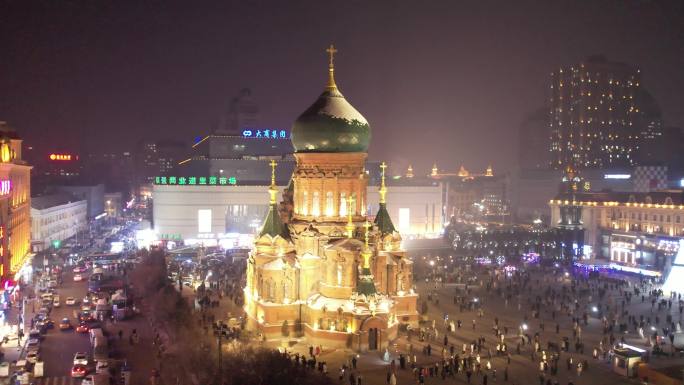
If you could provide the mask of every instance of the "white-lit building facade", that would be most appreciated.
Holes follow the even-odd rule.
[[[226,248],[251,246],[254,234],[261,228],[263,219],[270,208],[263,198],[268,190],[268,185],[240,185],[239,179],[229,177],[223,185],[220,178],[205,178],[206,184],[199,184],[200,178],[194,178],[194,184],[189,184],[189,178],[184,178],[185,184],[179,185],[179,178],[172,179],[174,184],[169,184],[170,178],[159,179],[153,187],[153,223],[154,235],[157,240],[177,245],[182,244],[202,244],[206,246],[220,245]],[[387,211],[404,238],[438,237],[443,229],[442,204],[442,191],[439,183],[407,184],[403,181],[387,184],[390,188],[387,194]],[[377,192],[378,186],[367,186],[367,213],[376,213],[379,206]],[[285,186],[278,187],[280,197]]]
[[[33,197],[31,204],[31,244],[34,252],[42,251],[52,247],[58,248],[62,241],[75,236],[80,232],[88,228],[88,224],[87,215],[88,211],[87,200],[81,199],[67,193],[60,193],[42,196]]]

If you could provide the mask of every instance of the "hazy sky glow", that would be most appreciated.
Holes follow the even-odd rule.
[[[426,173],[435,159],[441,167],[456,170],[462,162],[469,168],[483,168],[491,160],[496,170],[509,169],[516,159],[518,127],[526,115],[545,104],[548,75],[557,66],[578,62],[588,55],[602,53],[612,60],[633,63],[643,70],[643,84],[661,104],[667,126],[684,126],[684,1],[233,1],[199,2],[147,1],[0,1],[0,118],[18,128],[27,141],[55,151],[75,149],[84,137],[88,149],[127,150],[141,137],[188,139],[207,133],[238,88],[249,87],[261,107],[263,127],[289,127],[295,118],[313,102],[324,86],[326,73],[325,47],[332,42],[338,47],[336,80],[345,96],[367,117],[374,131],[370,158],[387,160],[397,168],[412,162],[417,173]]]

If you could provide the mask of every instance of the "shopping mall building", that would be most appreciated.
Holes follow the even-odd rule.
[[[221,245],[227,248],[240,246],[251,247],[254,234],[260,229],[269,207],[268,202],[264,201],[271,178],[270,160],[277,160],[278,166],[275,175],[280,195],[289,184],[295,164],[289,130],[245,128],[216,132],[198,140],[188,158],[180,163],[176,174],[155,177],[152,193],[153,203],[153,231],[148,235],[158,241],[189,244]],[[420,237],[436,237],[441,234],[444,222],[443,207],[444,196],[442,182],[426,177],[412,177],[398,176],[388,181],[389,191],[387,209],[392,219],[405,239]],[[367,162],[367,171],[369,178],[366,212],[375,214],[379,206],[377,193],[380,183],[380,162]]]

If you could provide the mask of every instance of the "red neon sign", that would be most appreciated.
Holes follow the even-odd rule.
[[[53,161],[68,161],[72,160],[72,155],[70,154],[59,154],[53,153],[49,155],[49,159]]]

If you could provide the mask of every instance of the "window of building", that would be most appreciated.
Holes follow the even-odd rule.
[[[333,216],[334,210],[333,192],[329,191],[326,194],[326,216],[330,217]]]
[[[342,216],[346,216],[347,214],[347,207],[346,194],[347,193],[343,192],[340,195],[340,204],[339,215]]]
[[[320,198],[318,190],[313,192],[312,205],[312,215],[316,217],[320,216]]]
[[[302,195],[302,200],[301,213],[306,216],[307,214],[308,216],[308,192],[306,191],[304,191]]]

